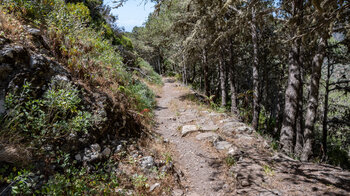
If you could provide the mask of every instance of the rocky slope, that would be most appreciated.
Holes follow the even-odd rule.
[[[97,31],[71,19],[81,17],[75,14],[90,13],[84,4],[66,4],[62,1],[56,1],[47,8],[54,9],[51,13],[64,11],[71,25],[80,27],[69,29],[74,37],[67,34],[61,36],[57,33],[61,30],[43,23],[40,27],[23,14],[13,9],[17,1],[8,1],[6,6],[0,5],[0,166],[0,195],[17,194],[37,194],[41,195],[82,194],[86,195],[107,194],[146,194],[155,195],[171,191],[171,187],[177,184],[173,164],[164,154],[166,150],[161,141],[157,141],[149,131],[154,95],[134,70],[139,70],[154,82],[160,77],[145,62],[140,60],[132,50],[122,45],[116,46],[110,41],[98,36]],[[55,20],[56,15],[52,15],[45,21]],[[76,31],[86,34],[80,38]],[[123,54],[124,60],[119,53]]]

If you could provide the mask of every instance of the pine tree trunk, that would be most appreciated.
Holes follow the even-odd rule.
[[[158,62],[159,73],[161,76],[162,72],[160,59],[160,56],[159,55],[158,59],[157,63]]]
[[[303,133],[304,129],[303,122],[304,124],[303,111],[303,92],[304,82],[303,84],[304,78],[304,74],[302,66],[301,65],[300,68],[300,85],[298,99],[297,115],[296,128],[296,133],[295,142],[294,153],[298,156],[300,156],[303,150]],[[302,64],[304,61],[303,56],[303,52],[302,47],[301,45],[299,56],[299,64],[302,65]]]
[[[325,90],[324,106],[323,121],[322,126],[323,124],[322,135],[322,147],[323,151],[322,160],[326,160],[327,154],[327,145],[328,127],[328,120],[329,100],[329,96],[330,88],[329,90],[330,85],[331,69],[331,65],[328,64],[327,67],[327,76]],[[329,59],[328,62],[329,64]]]
[[[220,76],[220,80],[221,96],[221,107],[225,107],[226,105],[226,76],[225,67],[223,62],[220,56],[219,58],[219,62]]]
[[[182,55],[183,67],[183,83],[187,85],[187,70],[185,60],[184,54]]]
[[[282,126],[280,136],[280,142],[281,148],[285,153],[289,154],[293,153],[294,149],[294,143],[296,128],[296,123],[298,111],[298,104],[301,85],[301,75],[300,71],[301,67],[299,59],[299,51],[301,43],[299,39],[295,39],[292,43],[291,50],[289,51],[288,64],[289,62],[288,75],[288,83],[285,95],[285,102],[283,118]],[[303,10],[303,0],[294,0],[292,3],[292,16],[297,17],[296,24],[290,27],[299,29],[303,18],[302,14]],[[292,32],[292,37],[298,35],[299,30]]]
[[[209,75],[209,71],[207,63],[207,55],[205,49],[203,49],[203,57],[202,57],[203,59],[202,66],[204,74],[204,81],[205,95],[208,97],[210,97],[210,86]]]
[[[237,115],[238,113],[237,105],[236,100],[237,96],[236,93],[234,74],[234,70],[233,65],[230,66],[232,67],[229,74],[229,81],[231,96],[231,113]]]
[[[310,88],[309,97],[305,122],[304,141],[304,145],[303,152],[301,158],[302,161],[308,161],[313,152],[312,149],[312,145],[314,137],[313,134],[314,126],[316,118],[316,114],[318,106],[319,84],[321,76],[321,71],[324,58],[325,54],[326,43],[326,39],[322,37],[321,36],[317,52],[313,59],[312,64],[312,71],[309,88]]]
[[[258,57],[258,44],[257,35],[255,10],[253,6],[252,11],[251,31],[251,32],[253,47],[253,114],[252,125],[255,130],[258,130],[259,122],[260,106],[259,101],[260,97],[259,86],[259,77],[258,66],[259,62]]]
[[[281,148],[285,153],[289,154],[293,153],[294,148],[293,144],[293,140],[295,135],[295,127],[296,123],[299,91],[301,82],[300,81],[300,66],[298,60],[298,51],[299,45],[298,41],[294,41],[291,50],[289,54],[289,68],[288,83],[285,95],[285,102],[283,119],[280,137],[280,142]]]
[[[235,87],[235,61],[234,56],[233,43],[232,39],[228,40],[230,41],[230,63],[231,63],[229,67],[228,68],[228,75],[229,79],[228,80],[230,88],[230,93],[231,93],[230,97],[231,101],[231,113],[237,115],[239,114],[239,110],[238,112],[236,97],[237,99],[237,91]]]

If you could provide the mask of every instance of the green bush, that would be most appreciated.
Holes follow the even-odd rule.
[[[34,144],[40,146],[48,142],[52,142],[54,138],[59,138],[70,133],[76,134],[80,132],[87,132],[90,126],[91,126],[92,116],[89,112],[83,110],[83,109],[80,105],[81,100],[79,97],[79,92],[77,88],[70,83],[53,80],[50,85],[50,87],[44,94],[41,99],[34,99],[33,90],[30,83],[26,82],[21,89],[8,94],[5,101],[7,112],[2,125],[2,132],[9,131],[24,136]]]
[[[147,85],[146,85],[140,81],[136,81],[134,84],[129,87],[132,94],[133,94],[137,101],[138,102],[137,107],[139,111],[144,111],[142,110],[147,109],[151,110],[155,107],[156,103],[155,100],[155,96],[153,92],[149,89]]]
[[[62,153],[63,154],[57,156],[57,162],[61,164],[58,166],[62,169],[62,173],[53,173],[46,181],[43,175],[39,177],[41,182],[39,183],[35,176],[34,172],[31,172],[31,168],[18,170],[17,168],[6,164],[0,166],[0,183],[10,184],[13,195],[91,195],[101,195],[99,194],[109,195],[115,193],[116,188],[119,187],[119,182],[115,171],[107,172],[108,168],[116,167],[116,164],[111,162],[106,162],[103,164],[96,164],[89,173],[85,168],[82,168],[70,160],[70,155]]]
[[[146,75],[146,79],[150,82],[156,84],[161,85],[163,84],[162,79],[160,75],[156,73],[149,63],[140,58],[139,61],[139,65],[141,69],[144,73]]]

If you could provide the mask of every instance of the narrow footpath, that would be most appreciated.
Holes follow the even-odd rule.
[[[269,142],[244,123],[239,122],[236,118],[223,113],[214,112],[206,107],[194,103],[190,100],[196,98],[196,93],[169,78],[165,78],[163,87],[157,97],[158,106],[155,112],[157,124],[156,131],[167,142],[176,168],[181,171],[181,183],[184,188],[173,192],[174,196],[184,195],[189,196],[255,195],[350,195],[350,173],[334,166],[309,163],[301,163],[271,149]]]

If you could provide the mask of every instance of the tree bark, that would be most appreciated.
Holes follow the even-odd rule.
[[[327,41],[325,37],[321,37],[319,43],[317,52],[314,57],[312,63],[312,73],[309,86],[310,88],[309,97],[305,122],[304,141],[304,145],[303,152],[301,157],[301,161],[308,161],[311,155],[312,155],[313,131],[316,118],[316,114],[318,105],[319,85],[320,80],[321,76],[321,71],[324,58],[325,54],[326,42]]]
[[[219,58],[219,62],[220,76],[220,80],[221,96],[221,107],[225,107],[226,105],[226,76],[225,67],[223,62],[220,56]]]
[[[334,65],[329,65],[329,60],[328,58],[327,73],[327,77],[325,83],[326,83],[325,90],[324,106],[323,119],[322,126],[323,124],[322,131],[322,146],[323,152],[322,159],[323,161],[326,160],[327,154],[327,145],[328,127],[328,120],[329,100],[330,84],[331,70],[331,66],[333,66]]]
[[[231,113],[237,115],[238,115],[237,103],[236,100],[237,97],[236,92],[234,74],[234,65],[231,65],[230,68],[231,68],[229,74],[229,81],[231,96]]]
[[[231,96],[230,94],[231,104],[231,113],[235,115],[238,115],[239,113],[237,106],[237,100],[236,102],[237,95],[237,91],[235,85],[235,62],[233,44],[232,44],[233,42],[231,38],[229,43],[230,43],[229,47],[230,53],[230,65],[228,68],[228,72],[229,77],[228,82],[229,82],[230,90]]]
[[[160,59],[160,55],[157,60],[158,64],[159,73],[161,76],[162,72]]]
[[[295,39],[292,43],[291,50],[289,51],[289,55],[288,83],[285,95],[285,102],[283,119],[281,131],[280,136],[280,143],[282,151],[288,154],[292,154],[294,150],[294,142],[295,134],[298,103],[301,85],[300,76],[300,64],[299,59],[300,39]],[[301,14],[303,10],[303,0],[294,0],[292,3],[292,7],[293,17],[297,17],[296,20],[296,24],[291,27],[294,28],[300,29],[300,25],[303,19]],[[291,38],[298,34],[299,30],[293,32]]]
[[[260,106],[259,101],[260,97],[259,84],[259,75],[258,68],[259,64],[258,53],[258,44],[257,35],[255,9],[256,8],[252,7],[252,15],[251,28],[251,32],[253,47],[253,96],[253,114],[252,125],[255,130],[258,130],[259,122]]]
[[[184,54],[182,55],[183,67],[183,83],[187,85],[187,70],[185,60]]]
[[[299,92],[300,84],[300,66],[298,62],[298,49],[299,43],[296,39],[292,45],[289,55],[289,66],[288,83],[285,95],[285,102],[283,119],[280,137],[280,143],[282,151],[289,154],[293,153],[293,141],[295,133],[295,129],[297,113],[298,101]]]
[[[203,70],[204,74],[204,81],[205,95],[208,97],[210,97],[210,86],[209,75],[209,71],[207,63],[207,54],[205,49],[203,49],[202,60],[203,60],[202,65]]]
[[[297,113],[296,128],[296,133],[295,142],[294,153],[298,156],[300,156],[303,150],[303,134],[304,128],[303,123],[304,125],[303,110],[303,96],[304,90],[303,92],[304,82],[303,84],[304,78],[304,73],[302,65],[304,61],[303,54],[303,48],[301,45],[299,53],[300,77],[300,85],[298,99]]]

